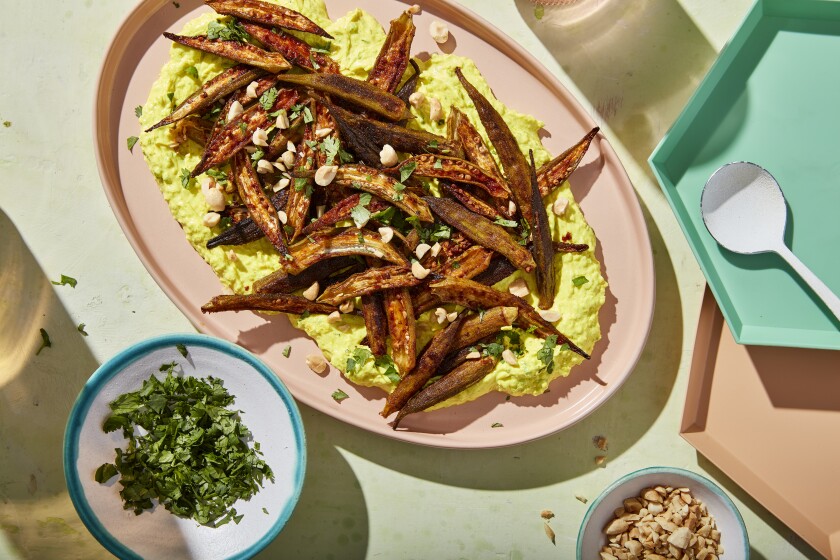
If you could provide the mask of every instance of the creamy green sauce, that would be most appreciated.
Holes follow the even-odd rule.
[[[188,240],[219,277],[223,285],[238,293],[248,293],[255,280],[274,271],[279,263],[277,252],[263,239],[243,246],[206,249],[205,243],[222,230],[203,226],[202,217],[209,210],[196,180],[184,189],[180,177],[183,169],[191,170],[200,159],[201,147],[189,140],[173,150],[170,126],[140,135],[140,146],[175,219],[180,223]],[[589,251],[555,256],[558,289],[554,307],[562,316],[555,326],[589,353],[601,336],[597,312],[603,304],[606,284],[594,254],[596,240],[566,182],[545,200],[548,209],[557,197],[565,197],[570,203],[560,218],[548,211],[553,240],[560,241],[568,232],[575,243],[587,243]],[[524,153],[533,148],[538,166],[551,158],[537,135],[543,123],[532,117],[507,108],[495,98],[473,62],[460,56],[435,54],[423,64],[418,91],[441,101],[445,116],[452,105],[458,107],[483,134],[483,128],[471,102],[453,72],[460,66],[468,79],[494,104],[515,134]],[[332,22],[322,0],[282,0],[282,4],[303,13],[336,37],[330,44],[330,55],[340,64],[343,73],[363,80],[372,66],[386,34],[374,17],[357,9]],[[554,367],[551,375],[537,355],[545,342],[532,334],[521,333],[521,353],[515,367],[501,360],[495,370],[475,385],[439,406],[447,406],[471,400],[495,389],[514,395],[542,394],[554,378],[567,376],[572,367],[583,361],[580,356],[559,346],[554,350]],[[215,56],[175,44],[171,48],[171,56],[151,90],[139,122],[144,129],[157,122],[205,82],[233,64]],[[304,319],[290,315],[291,322],[315,339],[327,359],[354,383],[392,390],[395,384],[371,359],[347,373],[347,360],[366,335],[362,318],[343,314],[341,324],[330,324],[323,315],[313,315]],[[417,320],[418,348],[422,348],[440,327],[430,310]],[[411,109],[416,118],[412,125],[444,136],[445,127],[428,119],[428,108]],[[203,34],[209,22],[220,17],[209,12],[186,24],[181,34],[192,35]],[[504,291],[517,277],[524,277],[535,294],[534,276],[519,271],[494,287]],[[191,65],[197,69],[198,80],[185,72]],[[572,279],[584,277],[589,281],[576,287]],[[528,302],[536,306],[536,296],[527,296]],[[228,257],[232,248],[236,259]]]

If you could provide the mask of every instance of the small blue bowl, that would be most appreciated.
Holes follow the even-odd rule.
[[[64,472],[71,499],[84,524],[102,545],[119,558],[247,559],[263,549],[279,534],[294,510],[302,489],[306,464],[305,436],[298,408],[285,386],[265,364],[238,346],[216,338],[195,334],[174,334],[145,340],[117,354],[94,372],[77,398],[66,427],[64,443]],[[260,443],[263,458],[275,474],[275,482],[265,481],[262,489],[248,501],[239,501],[233,506],[243,517],[239,525],[231,522],[216,529],[199,525],[194,521],[180,518],[158,506],[139,515],[124,509],[116,477],[104,485],[94,481],[94,472],[101,464],[114,462],[116,447],[124,448],[126,441],[121,432],[103,433],[102,423],[110,411],[108,404],[121,394],[137,390],[152,373],[162,379],[160,365],[177,361],[176,372],[201,378],[211,376],[221,379],[228,390],[236,399],[232,405],[241,412],[242,421],[252,432],[254,441]],[[185,358],[177,348],[182,344],[188,352]]]
[[[678,488],[685,487],[689,488],[692,496],[705,504],[710,515],[714,518],[721,535],[721,542],[726,560],[748,560],[750,556],[749,540],[745,524],[736,506],[720,487],[705,477],[684,469],[659,466],[646,468],[627,474],[610,485],[593,501],[585,515],[578,534],[576,553],[577,560],[599,560],[599,550],[608,542],[603,530],[614,517],[614,511],[623,505],[623,499],[638,496],[643,489],[658,486]]]

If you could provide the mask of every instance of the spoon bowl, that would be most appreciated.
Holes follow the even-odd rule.
[[[744,254],[754,254],[770,252],[778,253],[802,278],[839,320],[840,318],[840,299],[805,265],[788,249],[784,242],[787,214],[787,204],[779,184],[771,174],[757,164],[746,162],[734,162],[721,167],[708,179],[701,196],[701,213],[707,229],[714,239],[723,247],[733,252]]]

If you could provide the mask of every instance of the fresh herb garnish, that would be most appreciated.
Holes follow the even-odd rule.
[[[192,179],[190,169],[182,168],[180,175],[181,184],[183,188],[189,188]]]
[[[385,354],[380,356],[375,356],[375,365],[379,368],[384,369],[383,374],[393,383],[398,383],[400,379],[399,373],[393,360],[389,355]]]
[[[372,199],[372,195],[368,193],[364,193],[360,195],[359,203],[351,209],[351,216],[356,226],[360,228],[362,227],[370,220],[371,214],[367,207],[370,203]]]
[[[349,374],[355,372],[359,366],[365,363],[372,355],[371,351],[366,347],[357,347],[352,352],[346,363],[346,370]]]
[[[485,344],[480,345],[481,349],[482,356],[491,356],[495,358],[500,358],[502,354],[505,349],[504,345],[496,342]]]
[[[544,17],[545,7],[542,5],[537,5],[534,9],[534,13],[535,19],[540,20]]]
[[[316,70],[316,71],[320,69],[320,66],[315,59],[314,54],[315,53],[310,52],[309,60],[314,70]]]
[[[459,261],[453,261],[451,266],[452,266],[453,269],[458,269],[462,266],[461,265]]]
[[[253,162],[257,162],[261,159],[262,159],[264,155],[264,151],[262,149],[258,148],[251,154],[250,158]]]
[[[135,146],[139,139],[137,136],[132,136],[128,137],[126,142],[128,148],[130,152],[133,152],[133,147]]]
[[[294,183],[294,189],[298,192],[302,191],[308,186],[309,182],[308,178],[302,177],[296,177]]]
[[[56,281],[50,281],[54,285],[68,285],[75,289],[78,281],[74,278],[61,274],[60,280]]]
[[[219,39],[243,42],[248,40],[250,36],[238,22],[234,21],[213,21],[208,24],[206,36],[210,39]]]
[[[268,510],[264,507],[262,509],[263,513],[267,515],[269,514]]]
[[[240,132],[244,134],[247,130],[247,126],[245,122],[239,122],[238,125]]]
[[[177,344],[176,343],[176,348],[181,355],[185,358],[189,357],[188,356],[188,351],[185,345],[181,343]]]
[[[438,147],[438,141],[436,140],[431,140],[427,145],[428,148],[431,149],[437,149]]]
[[[554,365],[554,350],[557,345],[557,335],[551,335],[546,338],[543,346],[537,353],[537,357],[545,366],[548,373],[552,373]]]
[[[503,424],[496,422],[491,425],[491,428],[498,428],[503,427]]]
[[[345,392],[339,389],[339,390],[334,391],[331,396],[335,401],[339,403],[349,397]]]
[[[314,120],[310,109],[308,105],[303,108],[302,114],[303,114],[304,123],[308,124],[313,122]]]
[[[165,364],[166,378],[160,381],[153,375],[144,382],[140,390],[122,395],[109,404],[111,412],[103,424],[103,431],[110,432],[120,429],[128,442],[126,449],[117,449],[114,464],[103,464],[96,472],[94,479],[102,483],[119,473],[124,509],[131,509],[138,515],[152,507],[154,499],[178,517],[190,518],[203,525],[220,526],[230,521],[238,522],[241,518],[233,506],[238,499],[248,499],[256,493],[265,479],[274,480],[274,473],[261,457],[258,443],[250,449],[246,442],[253,436],[240,419],[240,411],[230,408],[235,399],[224,387],[221,380],[211,377],[204,379],[174,375],[175,364]],[[137,435],[136,426],[141,427],[146,435]]]
[[[395,193],[392,197],[392,200],[399,201],[403,200],[404,196],[402,193],[406,187],[403,183],[398,182],[394,184]]]
[[[84,336],[88,336],[88,334],[85,330],[85,323],[80,323],[77,327],[77,331],[81,333]]]
[[[341,150],[339,138],[327,136],[329,137],[324,138],[320,145],[320,150],[326,155],[326,165],[333,165],[335,158],[339,156]]]
[[[416,168],[416,162],[412,160],[405,164],[400,168],[400,182],[403,183],[409,178]]]
[[[518,222],[514,220],[510,220],[499,217],[493,222],[496,224],[505,227],[513,228],[518,226]]]
[[[50,338],[48,332],[44,328],[40,328],[40,333],[42,340],[42,342],[35,354],[37,357],[44,348],[48,348],[52,346]]]
[[[578,287],[589,282],[588,278],[584,276],[579,276],[572,279],[572,282],[574,286]]]
[[[260,105],[264,110],[268,111],[274,104],[278,94],[278,90],[273,87],[263,93],[259,100]]]
[[[289,357],[291,352],[292,348],[290,345],[286,345],[282,351],[282,355],[287,358]]]
[[[435,169],[442,169],[443,167],[442,161],[438,158],[436,158],[433,167]]]
[[[207,175],[212,178],[218,182],[224,182],[228,181],[228,177],[226,173],[222,171],[214,169],[210,169],[206,171]]]
[[[140,105],[135,108],[135,116],[139,118],[141,115],[142,117],[143,107],[144,106]]]
[[[189,76],[197,80],[199,79],[199,76],[198,71],[196,67],[191,65],[185,69],[185,73]]]

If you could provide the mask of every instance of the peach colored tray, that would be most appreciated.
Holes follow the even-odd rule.
[[[376,433],[406,441],[442,447],[481,448],[515,444],[545,436],[579,421],[612,395],[631,372],[646,341],[653,311],[654,283],[652,255],[644,219],[630,181],[607,140],[599,138],[572,179],[572,187],[599,239],[598,254],[611,287],[600,316],[604,338],[596,347],[591,361],[575,369],[569,379],[556,381],[542,397],[505,400],[504,395],[489,395],[470,404],[421,415],[402,424],[410,430],[393,431],[378,414],[383,404],[384,392],[352,386],[334,368],[325,376],[316,375],[305,366],[304,356],[317,350],[313,342],[291,327],[284,315],[267,318],[251,313],[202,315],[198,307],[220,291],[219,281],[186,241],[163,200],[138,148],[129,154],[124,139],[140,132],[133,108],[144,103],[152,83],[168,56],[169,44],[160,34],[166,30],[178,31],[185,21],[208,9],[196,0],[181,0],[179,9],[169,0],[147,0],[140,3],[117,31],[104,61],[96,94],[94,132],[97,160],[106,195],[119,222],[142,262],[164,291],[200,331],[239,343],[261,357],[280,376],[297,399],[335,418]],[[452,37],[446,48],[475,60],[499,98],[517,110],[533,113],[546,121],[546,146],[555,154],[573,144],[595,124],[557,79],[514,42],[467,10],[443,0],[422,1],[423,13],[415,18],[418,30],[412,53],[440,51],[427,31],[432,20],[448,21]],[[359,6],[386,24],[409,5],[392,0],[327,0],[333,19]],[[330,396],[338,388],[351,397],[337,404]],[[281,352],[288,342],[293,348],[290,358],[284,358]]]
[[[840,559],[840,516],[837,512],[840,495],[837,474],[840,470],[840,453],[836,444],[840,428],[840,355],[839,351],[740,345],[736,343],[711,293],[707,288],[702,307],[681,430],[682,436],[750,494],[827,558]]]

